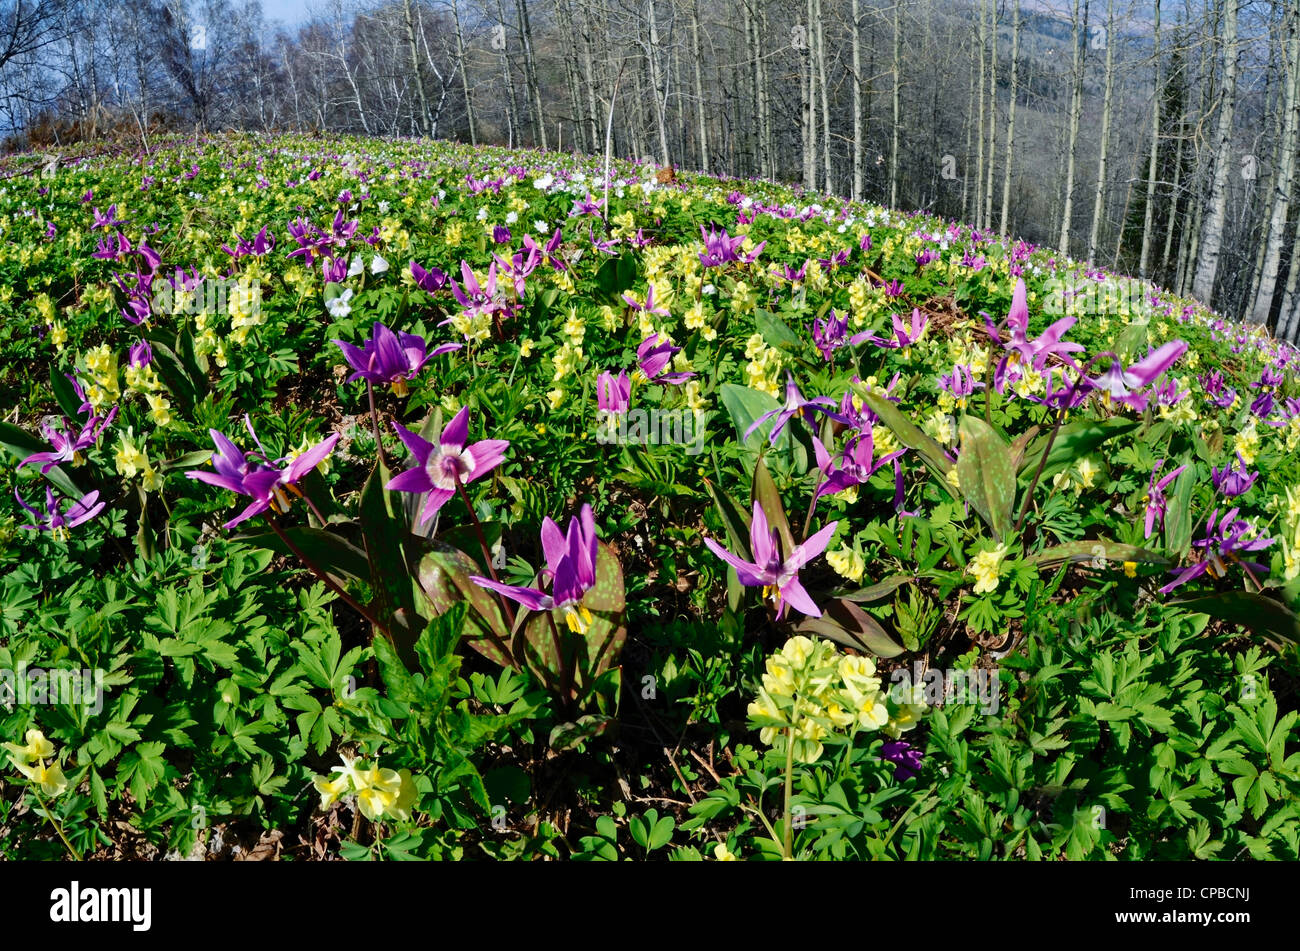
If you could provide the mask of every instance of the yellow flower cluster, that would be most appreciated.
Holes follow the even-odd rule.
[[[120,398],[121,394],[119,383],[117,355],[105,343],[87,352],[85,356],[86,370],[92,384],[86,389],[87,398],[94,411],[97,415],[110,404]]]
[[[896,713],[901,715],[896,729],[905,729],[920,716],[918,711],[899,709],[893,711],[871,658],[843,654],[828,640],[815,641],[802,635],[791,638],[780,651],[768,658],[758,697],[747,707],[752,726],[759,728],[761,741],[780,752],[791,752],[799,763],[815,763],[824,751],[823,741],[833,732],[889,729]],[[792,751],[785,744],[793,739]]]
[[[990,593],[998,589],[1002,562],[1008,552],[1006,544],[1000,544],[996,548],[978,553],[967,565],[967,572],[977,580],[973,590],[977,594]]]
[[[865,562],[862,554],[855,549],[844,545],[839,549],[827,553],[826,559],[832,568],[843,577],[856,583],[861,581],[865,571]]]
[[[1073,467],[1056,474],[1053,479],[1054,487],[1063,491],[1074,490],[1076,494],[1081,494],[1084,489],[1093,488],[1096,476],[1100,473],[1100,468],[1089,458],[1085,457],[1077,462]]]
[[[755,333],[748,339],[745,354],[750,361],[746,366],[747,385],[779,399],[781,391],[779,383],[781,364],[781,353],[776,349],[768,346],[761,334]]]
[[[153,467],[144,451],[136,445],[132,427],[128,427],[125,432],[119,434],[114,456],[117,472],[125,478],[134,478],[138,473],[141,477],[142,484],[146,491],[155,491],[162,488],[162,478],[159,472]]]
[[[4,743],[3,748],[8,751],[10,763],[25,777],[38,786],[45,796],[52,797],[60,795],[69,787],[60,765],[55,758],[55,746],[37,729],[28,729],[25,735],[25,744]]]
[[[1281,513],[1284,529],[1281,534],[1281,541],[1284,564],[1283,572],[1285,581],[1289,582],[1300,576],[1300,488],[1286,487],[1286,504]]]
[[[1248,425],[1237,434],[1234,440],[1234,452],[1242,457],[1245,465],[1249,466],[1255,463],[1260,444],[1260,437],[1253,418]]]
[[[360,767],[358,758],[341,753],[342,766],[332,767],[331,773],[338,773],[337,777],[319,776],[313,777],[313,785],[321,797],[320,808],[324,810],[341,797],[354,794],[361,814],[371,821],[393,818],[409,821],[416,798],[416,790],[409,770],[396,771],[388,768],[379,768],[377,762],[369,768]]]
[[[731,306],[738,313],[747,313],[755,309],[758,303],[757,293],[743,281],[736,281],[731,291]]]
[[[260,284],[248,278],[243,278],[228,289],[227,305],[231,320],[231,338],[237,344],[241,346],[245,343],[250,329],[263,323],[265,319],[262,310],[262,300]]]

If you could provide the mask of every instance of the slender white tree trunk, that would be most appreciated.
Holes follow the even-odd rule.
[[[1226,0],[1223,40],[1224,81],[1217,131],[1215,135],[1214,170],[1208,212],[1204,222],[1192,291],[1195,297],[1210,306],[1222,251],[1228,196],[1228,175],[1233,162],[1231,147],[1235,106],[1238,51],[1237,36],[1238,11],[1241,0]]]
[[[1000,237],[1005,238],[1008,231],[1008,222],[1015,134],[1015,126],[1018,91],[1018,59],[1020,36],[1020,0],[1015,0],[1013,16],[1013,39],[1011,57],[1012,61],[1010,85],[1010,98],[1007,129],[1006,151],[999,232]]]
[[[1110,130],[1113,97],[1114,57],[1114,0],[1108,0],[1107,9],[1105,75],[1097,186],[1095,192],[1092,220],[1090,228],[1087,260],[1090,265],[1095,261],[1098,245],[1107,184]]]
[[[1300,26],[1295,8],[1288,8],[1285,18],[1284,68],[1285,88],[1283,97],[1284,123],[1280,148],[1280,161],[1276,175],[1258,287],[1250,311],[1250,319],[1257,324],[1267,324],[1278,280],[1291,196],[1293,190],[1297,139],[1297,100],[1300,89]]]

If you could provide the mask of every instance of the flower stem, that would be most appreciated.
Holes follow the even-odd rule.
[[[787,730],[787,752],[784,786],[783,847],[783,857],[787,860],[793,859],[793,833],[791,807],[793,780],[793,757],[794,729],[792,725]]]
[[[265,515],[274,532],[306,567],[343,601],[356,611],[376,629],[386,636],[391,637],[386,625],[373,614],[352,597],[323,570],[314,563],[278,524],[268,511]]]
[[[499,579],[492,563],[492,558],[486,538],[476,512],[469,498],[463,482],[457,477],[456,486],[469,513],[471,521],[479,541],[488,571],[493,580],[499,583]],[[515,627],[515,616],[507,598],[501,595],[501,602],[511,630]]]
[[[33,785],[32,790],[33,794],[42,808],[46,818],[52,825],[68,851],[75,860],[79,862],[83,860],[82,855],[72,846],[61,825],[54,817],[50,809],[41,796],[37,788]]]
[[[381,463],[388,469],[388,463],[382,441],[373,385],[371,381],[367,380],[367,387],[372,428],[376,444],[376,450]]]

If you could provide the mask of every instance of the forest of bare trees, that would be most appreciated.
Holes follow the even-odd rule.
[[[0,3],[0,115],[12,149],[114,135],[131,135],[142,149],[162,130],[299,130],[451,138],[467,142],[602,152],[610,116],[613,153],[725,176],[793,180],[807,188],[938,213],[1008,236],[1061,248],[1097,267],[1137,274],[1293,339],[1300,335],[1300,255],[1294,254],[1300,203],[1294,201],[1300,128],[1300,13],[1294,0],[551,0],[322,0],[292,29],[266,20],[257,0],[9,0]]]

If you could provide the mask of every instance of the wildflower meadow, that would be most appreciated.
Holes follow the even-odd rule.
[[[735,180],[560,152],[416,140],[231,133],[165,136],[148,151],[70,152],[45,175],[0,159],[0,471],[8,504],[0,508],[0,857],[15,859],[279,858],[289,860],[1300,859],[1300,350],[1147,283],[985,229],[759,180]]]

